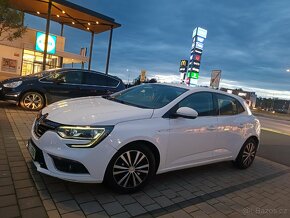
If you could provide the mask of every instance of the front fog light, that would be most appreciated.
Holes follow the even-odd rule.
[[[88,127],[68,126],[60,126],[62,127],[58,127],[57,131],[58,135],[65,139],[85,140],[89,140],[89,143],[83,144],[68,144],[69,147],[78,147],[82,148],[93,147],[103,140],[113,129],[113,127],[112,126],[100,127],[94,127],[86,126]]]

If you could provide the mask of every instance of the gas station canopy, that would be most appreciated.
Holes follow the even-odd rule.
[[[95,33],[99,33],[107,31],[121,26],[120,24],[116,23],[114,19],[101,14],[91,10],[75,4],[65,0],[51,0],[52,4],[50,20],[69,26],[86,31]],[[47,18],[49,0],[9,0],[10,7],[29,14],[44,18]]]

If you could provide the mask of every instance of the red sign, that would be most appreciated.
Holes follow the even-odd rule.
[[[199,55],[195,55],[194,60],[199,61],[201,60],[201,56]]]

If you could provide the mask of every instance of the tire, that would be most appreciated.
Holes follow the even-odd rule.
[[[141,144],[137,145],[132,145],[119,150],[113,157],[110,162],[107,168],[104,181],[104,184],[109,186],[110,188],[119,193],[132,193],[137,191],[143,188],[150,180],[155,174],[155,168],[156,164],[154,155],[149,148]]]
[[[20,106],[25,109],[35,111],[42,109],[45,105],[44,97],[39,93],[37,92],[26,92],[21,98],[20,102]]]
[[[258,143],[253,139],[248,139],[244,144],[241,149],[234,163],[235,166],[240,169],[245,169],[251,166],[255,158],[258,146]]]

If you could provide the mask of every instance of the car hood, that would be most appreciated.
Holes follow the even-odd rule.
[[[48,106],[42,110],[42,114],[48,114],[47,119],[55,122],[67,125],[115,125],[120,122],[136,120],[141,119],[147,119],[151,117],[153,113],[153,109],[145,109],[127,105],[116,102],[99,97],[86,97],[82,98],[76,98],[57,102]]]
[[[2,84],[14,82],[19,81],[31,81],[36,80],[39,78],[35,76],[24,76],[22,77],[17,77],[6,79],[0,82],[2,83]]]

